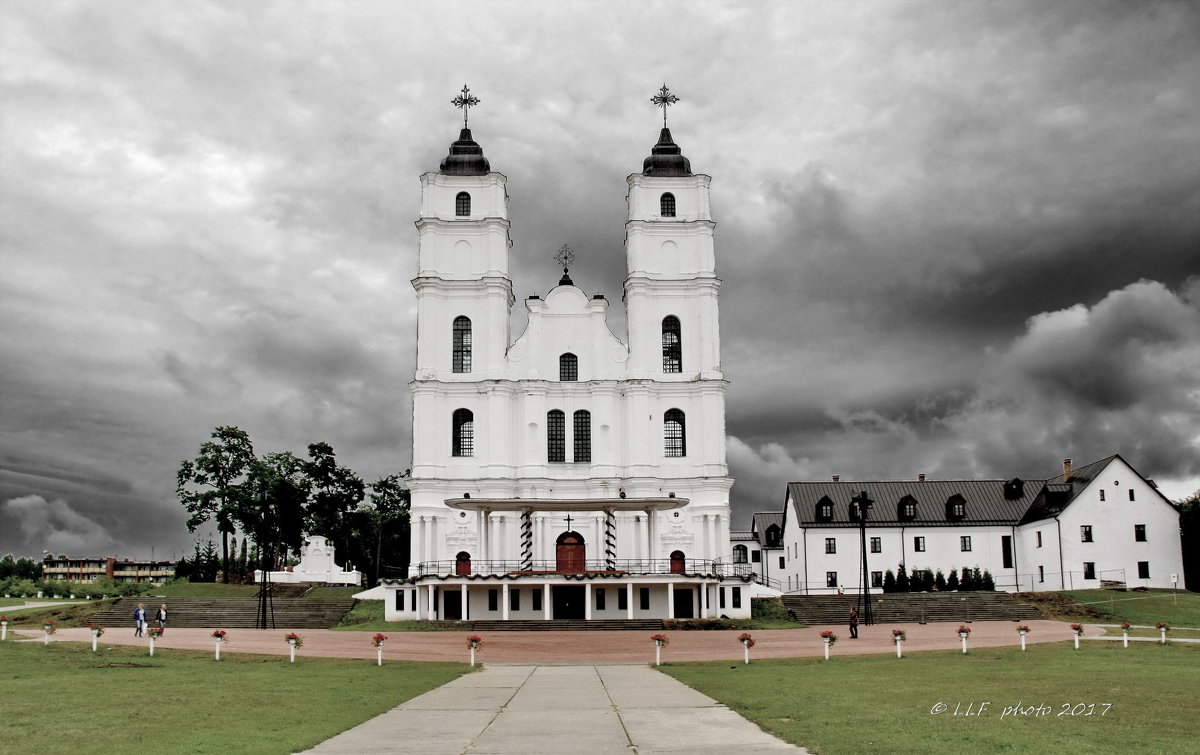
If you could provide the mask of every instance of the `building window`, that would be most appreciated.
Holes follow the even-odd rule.
[[[828,554],[836,554],[836,538],[825,538],[825,552]]]
[[[520,589],[510,589],[509,594],[509,605],[510,611],[520,611]]]
[[[473,457],[473,414],[469,409],[461,408],[453,412],[452,423],[452,457]]]
[[[578,380],[578,360],[575,354],[570,353],[566,353],[560,356],[560,375],[559,380],[566,382],[573,382]]]
[[[673,193],[663,193],[660,198],[660,215],[663,217],[676,217],[676,201]]]
[[[471,198],[468,192],[460,192],[456,195],[455,208],[456,216],[461,217],[466,217],[471,215]]]
[[[718,588],[719,602],[719,608],[723,610],[726,606],[726,588]]]
[[[826,587],[838,587],[837,575],[837,571],[826,571]]]
[[[542,600],[543,594],[541,589],[536,588],[532,590],[531,597],[531,609],[534,611],[542,611]]]
[[[1132,488],[1128,490],[1128,497],[1129,501],[1135,501],[1135,492]]]
[[[1146,531],[1146,525],[1142,524],[1134,524],[1135,536],[1135,541],[1140,542],[1147,542]]]
[[[1036,538],[1036,547],[1041,548],[1043,543],[1042,542],[1042,532],[1040,531],[1035,532]]]
[[[573,414],[573,448],[574,452],[573,459],[575,463],[591,463],[590,411],[578,410]]]
[[[877,588],[882,588],[883,584],[883,573],[879,571],[871,571],[871,586]]]
[[[681,330],[680,320],[676,316],[670,315],[662,320],[662,337],[663,373],[680,373],[682,369]]]
[[[766,547],[774,548],[781,546],[781,528],[775,524],[771,524],[766,530]]]
[[[748,562],[748,548],[744,545],[739,544],[733,547],[733,562],[736,564],[744,564]]]
[[[925,552],[925,537],[921,536],[915,536],[914,539],[914,550],[917,552]]]
[[[551,463],[565,462],[565,413],[560,410],[551,410],[547,415],[547,460]]]
[[[871,537],[870,540],[870,553],[882,553],[881,541],[881,537]]]
[[[493,612],[498,610],[499,602],[499,589],[488,589],[488,610]]]
[[[780,570],[785,568],[785,557],[783,556],[779,556],[779,562],[778,566]]]
[[[1106,499],[1106,491],[1102,489],[1100,490],[1099,491],[1099,500],[1103,503]]]
[[[1138,579],[1150,579],[1149,565],[1149,561],[1138,561]]]
[[[639,590],[639,603],[641,610],[650,610],[650,589],[646,587],[641,587]]]
[[[464,316],[457,316],[453,322],[452,373],[470,373],[472,368],[472,324],[470,319]]]
[[[404,611],[405,601],[405,590],[395,590],[395,610],[400,611]]]
[[[916,500],[911,496],[906,496],[898,502],[898,518],[902,521],[911,521],[916,519]]]
[[[961,495],[955,494],[946,502],[946,514],[948,519],[955,520],[961,520],[965,518],[965,500]]]
[[[731,588],[731,608],[741,608],[742,603],[741,588],[736,586]]]
[[[1093,542],[1092,525],[1082,525],[1080,529],[1081,531],[1081,542]]]
[[[816,513],[816,517],[818,521],[825,522],[833,521],[833,503],[827,497],[823,497],[817,504]]]
[[[1044,583],[1044,566],[1040,565],[1038,567],[1038,573],[1039,577],[1038,579],[1039,583]]]
[[[1083,562],[1083,578],[1086,580],[1093,580],[1096,578],[1095,573],[1095,562]]]
[[[600,611],[605,610],[605,588],[597,588],[595,592],[595,609]]]
[[[685,425],[685,415],[680,409],[672,409],[665,412],[664,423],[664,452],[666,457],[686,457]]]
[[[960,536],[960,550],[963,552],[970,552],[972,549],[971,536]]]

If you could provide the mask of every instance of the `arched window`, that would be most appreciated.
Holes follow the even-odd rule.
[[[468,192],[459,192],[456,197],[455,206],[456,216],[461,217],[468,217],[471,213],[471,198]]]
[[[685,422],[685,415],[680,409],[671,409],[666,412],[664,418],[664,452],[666,457],[686,457]]]
[[[456,554],[456,563],[455,574],[459,576],[471,575],[471,555],[467,552],[463,551]]]
[[[662,320],[663,372],[668,373],[680,373],[682,368],[681,327],[679,319],[673,315],[669,315]]]
[[[461,408],[453,412],[452,429],[452,456],[459,457],[473,457],[473,414],[469,409]]]
[[[781,544],[781,528],[775,524],[771,524],[766,531],[766,547],[779,547]]]
[[[670,567],[671,573],[676,573],[681,574],[685,572],[686,560],[685,554],[681,551],[677,550],[670,553]]]
[[[552,410],[547,413],[547,460],[552,463],[565,462],[565,413],[560,410]]]
[[[736,564],[743,564],[748,563],[748,547],[740,544],[733,547],[733,562]]]
[[[457,316],[453,322],[452,373],[470,373],[472,368],[472,325],[470,319],[464,316]]]
[[[952,520],[961,520],[965,518],[965,500],[961,494],[954,494],[947,500],[946,507],[946,518]]]
[[[591,455],[590,411],[580,410],[574,413],[573,436],[574,451],[573,460],[577,463],[591,463]]]
[[[556,571],[573,573],[582,572],[586,569],[586,546],[584,538],[578,532],[570,531],[562,534],[556,539]]]
[[[670,192],[661,194],[660,201],[660,215],[663,217],[676,217],[676,201],[674,195]]]
[[[916,519],[917,510],[917,502],[915,498],[910,495],[906,495],[897,503],[897,518],[901,521],[911,521]]]
[[[577,356],[571,353],[565,353],[560,356],[560,381],[578,381],[578,360]]]
[[[831,500],[827,497],[823,496],[817,504],[816,509],[816,517],[817,521],[826,522],[832,521],[833,517],[833,510],[834,506]]]

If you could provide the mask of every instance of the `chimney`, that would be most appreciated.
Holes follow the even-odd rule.
[[[926,474],[924,473],[919,473],[917,478],[919,482],[924,482],[926,479]]]
[[[832,481],[836,483],[836,482],[840,482],[840,475],[836,474],[835,473],[832,477]]]
[[[1063,468],[1063,473],[1064,481],[1069,481],[1072,477],[1072,458],[1065,458],[1062,460]]]

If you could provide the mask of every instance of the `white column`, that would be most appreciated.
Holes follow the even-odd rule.
[[[435,585],[431,584],[428,587],[428,602],[429,618],[432,619],[437,618],[436,605]]]
[[[506,580],[502,585],[502,593],[501,597],[502,601],[502,619],[507,621],[510,617],[509,610],[509,584]]]
[[[551,587],[549,583],[543,584],[543,612],[545,620],[551,620]]]
[[[674,613],[673,597],[674,587],[673,582],[666,582],[667,590],[667,600],[668,618],[671,619],[675,618]]]
[[[481,552],[480,556],[483,561],[490,561],[491,557],[491,551],[489,546],[490,530],[490,511],[485,509],[480,512],[481,518],[480,548]],[[487,571],[491,572],[490,565]]]
[[[646,521],[647,543],[646,560],[654,560],[657,555],[657,550],[655,542],[656,532],[655,512],[651,509],[646,511]]]
[[[710,590],[710,585],[707,583],[702,583],[701,588],[701,618],[709,618],[710,604],[710,598],[709,594]]]
[[[417,516],[415,535],[414,540],[417,547],[417,552],[413,554],[418,565],[425,560],[425,538],[424,534],[425,526],[425,516]]]
[[[590,621],[592,618],[592,586],[591,582],[586,582],[584,586],[585,588],[585,620]]]
[[[626,584],[627,619],[633,619],[633,585],[631,582]]]
[[[405,597],[411,597],[413,609],[415,612],[415,617],[418,621],[422,619],[421,600],[420,588],[414,588],[410,596]]]
[[[427,518],[426,527],[426,537],[427,541],[426,550],[426,560],[433,562],[437,562],[439,553],[436,542],[437,516],[431,516]]]
[[[464,582],[460,587],[462,608],[461,615],[463,620],[470,620],[469,611],[469,593],[467,584]]]

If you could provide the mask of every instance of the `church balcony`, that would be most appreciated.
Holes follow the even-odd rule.
[[[581,564],[574,564],[569,568],[563,568],[554,560],[523,562],[519,560],[472,560],[468,562],[450,560],[422,562],[417,565],[415,572],[410,571],[409,577],[465,577],[477,579],[491,577],[508,577],[512,578],[558,576],[570,578],[606,578],[652,576],[676,574],[689,577],[734,578],[752,582],[756,577],[748,565],[723,563],[719,560],[692,559],[587,559]]]

